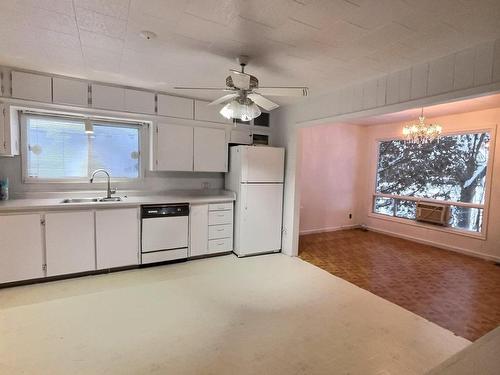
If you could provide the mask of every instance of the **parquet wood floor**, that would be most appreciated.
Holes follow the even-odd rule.
[[[299,251],[300,258],[423,317],[461,336],[473,341],[500,325],[500,267],[492,262],[373,232],[356,229],[350,230],[306,235],[300,236]]]

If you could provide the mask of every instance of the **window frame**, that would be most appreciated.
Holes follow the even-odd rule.
[[[484,204],[440,200],[431,198],[412,197],[394,194],[386,194],[377,192],[378,165],[380,152],[380,144],[385,141],[404,140],[401,135],[390,137],[386,137],[376,138],[374,174],[372,182],[372,186],[368,216],[374,218],[381,219],[437,231],[451,233],[483,240],[487,240],[487,233],[489,214],[489,210],[491,195],[491,189],[494,165],[494,159],[496,143],[496,136],[497,124],[493,124],[485,126],[471,127],[453,131],[443,131],[442,136],[464,135],[474,133],[488,132],[490,135],[490,145],[488,155],[488,163],[486,173]],[[427,202],[447,205],[448,206],[478,208],[484,209],[483,210],[481,231],[477,232],[448,226],[440,226],[417,221],[413,219],[404,218],[382,214],[374,211],[375,201],[376,197],[381,197],[405,200],[412,200],[418,202]]]
[[[136,182],[144,179],[143,156],[142,154],[144,125],[148,123],[134,120],[118,119],[102,117],[88,116],[85,115],[47,112],[36,112],[19,110],[19,121],[21,133],[21,160],[22,182],[28,184],[80,184],[85,183],[90,184],[90,169],[88,177],[68,178],[44,178],[30,177],[28,174],[28,158],[27,153],[29,152],[27,141],[27,117],[50,118],[64,118],[70,121],[82,121],[89,120],[98,127],[100,123],[107,126],[124,127],[133,128],[138,130],[138,144],[139,148],[138,163],[139,168],[137,177],[133,178],[121,177],[114,177],[111,174],[111,181],[116,182]],[[96,177],[96,183],[105,182],[105,178],[100,175]]]

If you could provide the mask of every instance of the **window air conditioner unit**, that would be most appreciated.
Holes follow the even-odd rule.
[[[448,226],[449,216],[449,205],[431,203],[429,202],[417,202],[416,213],[416,220],[418,221],[430,223],[444,226]]]

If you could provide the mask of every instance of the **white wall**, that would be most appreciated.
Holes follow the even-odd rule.
[[[330,94],[311,98],[299,104],[280,108],[274,112],[272,120],[273,138],[277,146],[286,147],[285,181],[283,223],[284,227],[282,246],[282,252],[293,256],[298,254],[299,217],[300,189],[298,185],[300,169],[297,162],[300,139],[297,135],[297,128],[329,123],[337,123],[354,118],[389,113],[489,93],[500,91],[500,39],[478,45],[465,51],[460,51],[438,59],[414,66],[400,72],[396,72],[368,81],[336,90]],[[453,72],[450,79],[450,68]]]
[[[346,124],[335,124],[304,128],[300,129],[299,135],[301,139],[300,178],[301,199],[300,204],[300,234],[306,234],[339,229],[355,225],[359,222],[358,213],[359,198],[357,193],[357,189],[361,182],[361,177],[358,172],[359,168],[361,149],[361,133],[363,129],[359,126]]]

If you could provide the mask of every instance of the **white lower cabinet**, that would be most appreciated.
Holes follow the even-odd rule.
[[[97,210],[95,214],[96,238],[96,257],[97,269],[104,269],[134,265],[139,264],[139,210],[136,208],[126,208],[122,209],[115,209]]]
[[[44,276],[43,265],[44,261],[43,254],[43,240],[40,214],[21,214],[17,215],[10,215],[0,216],[0,283],[4,283],[45,277]]]
[[[212,254],[228,252],[232,251],[233,247],[233,202],[228,203],[208,204],[192,205],[190,212],[190,257],[194,257]]]
[[[208,204],[201,204],[199,205],[191,205],[190,210],[190,257],[202,256],[208,254]]]
[[[77,211],[75,212],[66,212],[48,213],[45,215],[46,239],[46,252],[47,276],[51,276],[95,270],[94,215],[93,211]]]

